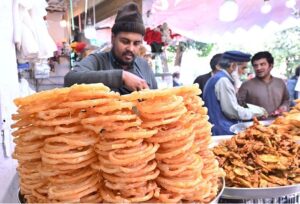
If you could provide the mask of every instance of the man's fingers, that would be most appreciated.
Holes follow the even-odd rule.
[[[144,89],[148,89],[149,87],[146,81],[144,79],[142,82],[142,88]]]
[[[148,89],[148,86],[147,86],[141,85],[143,86],[139,86],[136,88],[138,92],[139,91],[140,91],[144,89]]]
[[[136,89],[139,91],[144,89],[148,89],[149,87],[146,81],[145,80],[141,80],[139,84],[138,82]]]
[[[146,84],[141,87],[144,89],[149,89],[149,86]]]
[[[149,89],[149,87],[146,81],[143,79],[129,72],[125,71],[123,71],[123,80],[125,85],[129,87],[134,91],[139,91],[143,89]]]

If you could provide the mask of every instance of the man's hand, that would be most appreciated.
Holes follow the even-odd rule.
[[[262,107],[256,105],[250,104],[247,103],[247,105],[250,110],[253,114],[253,116],[260,118],[264,117],[267,118],[268,116],[268,112]]]
[[[138,91],[144,89],[149,89],[149,87],[146,81],[135,75],[127,71],[125,71],[123,70],[122,78],[125,86],[126,86],[134,91]]]
[[[276,117],[282,115],[282,113],[288,111],[288,108],[285,106],[281,106],[273,112],[272,111],[271,116]]]

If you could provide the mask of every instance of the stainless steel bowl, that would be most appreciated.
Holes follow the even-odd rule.
[[[225,186],[225,179],[224,178],[220,178],[222,179],[222,186],[220,190],[219,188],[219,191],[217,195],[210,203],[211,204],[216,204],[220,203],[218,202],[220,197],[222,196]]]
[[[244,130],[252,125],[253,125],[253,121],[249,122],[243,122],[232,125],[229,130],[234,133],[236,134]],[[273,120],[265,120],[263,121],[259,121],[259,123],[265,126],[267,126],[271,124]]]
[[[26,199],[25,198],[23,194],[22,196],[20,189],[18,191],[18,197],[19,203],[27,203]]]

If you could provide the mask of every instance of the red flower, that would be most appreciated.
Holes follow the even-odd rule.
[[[79,53],[83,52],[85,47],[86,47],[86,43],[82,42],[78,42],[76,45],[75,50],[78,54]]]
[[[162,43],[161,32],[159,31],[157,31],[153,29],[153,30],[149,28],[146,28],[146,30],[145,34],[144,39],[147,43],[148,44],[150,45],[151,44],[154,42],[159,43],[157,44],[162,44],[163,42]]]
[[[167,27],[167,23],[166,26],[159,25],[158,27],[154,29],[146,28],[145,37],[144,35],[144,40],[150,45],[155,42],[155,43],[163,45],[167,45],[174,37],[177,37],[181,35],[175,33],[173,34],[172,35],[172,30]]]

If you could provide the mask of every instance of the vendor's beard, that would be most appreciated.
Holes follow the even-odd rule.
[[[126,62],[121,59],[115,55],[114,49],[112,49],[112,52],[116,61],[121,65],[127,66],[132,65],[136,57],[132,52],[128,52],[128,51],[122,53],[122,56],[128,54],[128,53],[132,55],[133,57],[132,61],[130,62]]]

